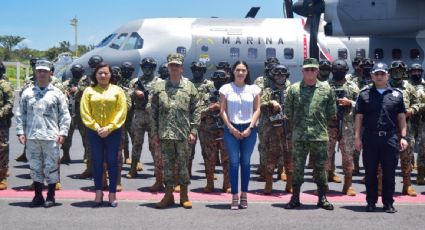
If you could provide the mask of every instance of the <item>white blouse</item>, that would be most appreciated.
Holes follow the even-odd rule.
[[[252,117],[253,113],[253,107],[254,107],[253,103],[256,96],[260,94],[261,90],[256,84],[250,85],[244,85],[243,87],[239,87],[232,82],[222,86],[219,91],[219,92],[225,96],[227,103],[227,109],[226,113],[232,123],[237,124],[245,124],[251,122]]]

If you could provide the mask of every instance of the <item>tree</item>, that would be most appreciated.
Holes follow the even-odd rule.
[[[4,36],[0,36],[0,46],[4,48],[3,53],[4,51],[4,60],[8,60],[10,59],[13,48],[26,38],[23,37],[10,35],[6,35]]]
[[[59,48],[60,52],[71,52],[70,47],[70,42],[68,41],[63,41],[59,43]]]

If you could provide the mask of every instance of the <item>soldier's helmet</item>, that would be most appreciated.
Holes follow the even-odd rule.
[[[156,69],[157,65],[157,63],[154,58],[150,57],[147,57],[143,59],[142,60],[140,64],[141,68],[153,67],[151,68]]]
[[[6,72],[6,68],[2,61],[0,61],[0,77],[2,77],[2,75]]]
[[[193,72],[196,69],[198,69],[204,72],[206,72],[207,68],[205,63],[203,62],[197,61],[195,61],[191,63],[190,66],[190,68]]]
[[[323,71],[331,71],[332,67],[331,63],[327,60],[321,60],[319,63],[319,69]]]
[[[77,74],[81,74],[84,73],[84,67],[80,64],[74,64],[71,68],[70,70],[73,75]]]
[[[227,72],[230,71],[230,64],[226,61],[221,61],[217,63],[216,68],[218,70],[223,70]]]
[[[101,56],[97,55],[93,55],[92,58],[91,56],[88,62],[89,67],[93,69],[97,67],[97,65],[101,63],[102,61],[103,63],[103,58]]]
[[[37,62],[39,59],[40,58],[31,58],[30,61],[30,66],[33,68],[35,68],[35,66]]]
[[[409,71],[409,72],[415,70],[421,70],[419,71],[424,72],[424,70],[421,64],[419,63],[414,63],[410,66]]]
[[[126,71],[131,72],[135,71],[135,69],[132,64],[131,62],[123,62],[120,68],[122,72]]]
[[[394,60],[396,61],[392,61],[389,68],[390,71],[396,69],[403,69],[401,70],[405,71],[407,70],[407,66],[406,65],[403,61],[399,60]]]
[[[227,80],[227,73],[223,70],[217,70],[215,71],[214,71],[211,77],[211,80],[215,82],[216,81],[220,81],[218,80],[225,81]]]
[[[270,64],[271,63],[280,64],[279,60],[275,57],[270,57],[269,59],[268,57],[264,63],[264,67],[267,67],[269,63]]]
[[[375,63],[372,59],[368,58],[364,58],[360,63],[360,68],[371,68],[373,67]]]
[[[338,59],[334,61],[333,60],[332,67],[332,71],[335,72],[337,71],[346,72],[349,70],[348,65],[346,61],[342,59]]]
[[[363,59],[362,57],[358,56],[357,56],[353,59],[352,64],[353,66],[357,66],[360,65],[360,64]]]
[[[275,69],[276,64],[277,65],[279,64],[277,63],[272,62],[268,64],[265,68],[265,74],[270,77],[273,76],[270,72],[274,67]]]
[[[272,76],[283,75],[287,77],[289,77],[290,73],[288,69],[285,65],[281,64],[276,64],[271,70],[271,74]]]
[[[118,66],[112,66],[111,69],[112,69],[112,73],[115,77],[119,77],[121,74],[121,68]]]

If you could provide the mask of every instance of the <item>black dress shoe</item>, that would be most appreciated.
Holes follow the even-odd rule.
[[[390,205],[385,205],[383,206],[383,210],[387,213],[396,213],[397,211],[392,204],[388,204]]]
[[[44,196],[35,196],[32,201],[31,203],[30,201],[29,207],[33,208],[38,207],[42,207],[44,205],[45,201],[43,197]]]
[[[366,207],[366,212],[374,212],[376,208],[376,205],[373,203],[368,203]]]

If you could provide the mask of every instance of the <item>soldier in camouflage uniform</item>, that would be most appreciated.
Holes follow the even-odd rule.
[[[123,127],[123,132],[122,136],[123,140],[123,147],[122,149],[124,157],[124,163],[127,164],[131,165],[131,161],[129,149],[129,136],[131,140],[133,139],[133,135],[131,131],[132,121],[134,110],[132,107],[130,86],[130,81],[132,80],[132,76],[135,70],[131,62],[124,62],[121,66],[120,68],[121,72],[121,79],[118,83],[119,86],[123,89],[130,104],[128,104],[128,109],[127,114],[126,121]]]
[[[45,60],[36,62],[36,76],[37,82],[35,86],[26,89],[22,94],[16,116],[16,127],[17,133],[20,143],[27,145],[27,153],[31,170],[31,177],[34,181],[35,195],[29,207],[36,207],[40,206],[51,207],[55,205],[55,190],[56,184],[59,180],[59,160],[60,156],[59,145],[64,142],[64,137],[67,135],[71,120],[68,109],[66,97],[61,91],[50,83],[51,71],[51,63]],[[48,192],[46,202],[42,194],[42,186],[45,178],[48,184]]]
[[[13,89],[10,83],[6,80],[4,75],[6,71],[4,64],[0,60],[0,190],[4,190],[7,189],[7,177],[9,158],[9,129],[11,125],[11,119],[13,116],[12,107],[13,109]]]
[[[291,139],[293,148],[292,152],[294,164],[293,193],[290,201],[285,206],[286,209],[293,209],[300,206],[300,189],[304,179],[304,169],[306,158],[309,153],[314,156],[314,167],[313,176],[318,188],[318,201],[317,206],[327,210],[333,210],[333,205],[326,200],[327,184],[325,165],[327,157],[327,142],[329,139],[327,131],[327,126],[328,122],[335,118],[336,112],[335,97],[329,84],[318,81],[317,77],[319,73],[319,65],[317,60],[313,58],[306,58],[303,63],[303,80],[290,86],[288,90],[285,113],[289,121],[290,131],[292,135]]]
[[[354,149],[354,130],[353,109],[359,93],[359,90],[353,82],[347,80],[346,76],[348,69],[347,63],[342,59],[337,59],[332,64],[332,78],[328,82],[332,89],[334,90],[337,104],[337,115],[336,119],[332,120],[328,127],[329,142],[328,143],[328,157],[326,165],[328,177],[328,182],[335,182],[339,183],[342,181],[338,178],[335,178],[335,150],[336,144],[338,141],[338,149],[341,153],[342,157],[342,166],[344,174],[344,184],[342,192],[344,195],[355,196],[356,192],[352,186],[353,157]]]
[[[417,185],[425,185],[425,135],[425,115],[421,113],[422,114],[416,114],[412,119],[415,141],[415,143],[418,143],[417,170],[417,179],[416,181]],[[414,86],[418,94],[419,99],[420,103],[424,103],[425,99],[425,82],[423,78],[423,74],[424,70],[421,64],[417,63],[413,63],[410,68],[408,73],[410,80],[409,82]]]
[[[192,72],[192,77],[191,81],[195,86],[198,92],[198,100],[200,104],[205,105],[209,104],[208,102],[209,96],[208,98],[209,92],[214,91],[214,86],[213,82],[207,79],[203,79],[207,69],[205,63],[198,61],[191,63],[190,68]],[[205,143],[211,140],[205,132],[209,132],[205,128],[205,119],[201,119],[201,121],[198,129],[202,155],[206,167],[207,159],[204,148],[205,147]],[[192,176],[192,163],[195,155],[195,151],[196,141],[191,147],[192,153],[189,159],[188,166],[189,176]],[[205,170],[207,174],[207,168]],[[207,176],[206,174],[207,178],[208,181],[208,174]]]
[[[168,66],[167,68],[168,63],[164,63],[160,65],[158,69],[159,78],[163,80],[164,80],[168,79],[169,75],[168,70]]]
[[[289,193],[292,192],[292,181],[293,165],[292,156],[287,141],[288,131],[287,122],[283,115],[284,113],[284,105],[287,93],[287,89],[291,85],[288,79],[290,74],[286,66],[278,64],[269,72],[272,76],[269,81],[268,85],[262,90],[261,99],[261,114],[266,118],[263,124],[263,131],[266,138],[264,139],[265,157],[265,178],[266,182],[264,192],[264,194],[269,195],[272,193],[273,180],[272,176],[275,169],[278,165],[278,161],[283,157],[287,179],[285,191]]]
[[[412,130],[412,122],[411,117],[419,112],[419,100],[418,95],[414,87],[407,81],[403,79],[407,73],[407,68],[405,64],[401,61],[393,61],[389,69],[390,77],[389,84],[391,87],[399,89],[403,94],[403,98],[406,110],[407,128],[408,146],[406,150],[400,152],[400,160],[401,170],[403,178],[403,186],[402,193],[403,195],[416,196],[416,192],[411,184],[411,177],[412,165],[411,161],[413,153],[414,141],[414,134]]]
[[[219,88],[226,83],[229,79],[226,72],[222,70],[218,70],[213,73],[211,79],[213,83],[213,88],[199,99],[204,102],[201,113],[201,121],[199,129],[199,136],[200,142],[203,147],[203,151],[205,151],[205,160],[204,158],[207,181],[208,182],[203,192],[210,193],[214,191],[214,170],[220,153],[221,157],[221,165],[223,169],[223,191],[230,194],[229,169],[229,160],[227,151],[224,142],[224,125],[219,113],[220,113],[219,96]]]
[[[154,87],[152,94],[151,107],[151,127],[155,143],[160,144],[164,165],[164,183],[166,187],[166,192],[162,200],[156,204],[156,208],[164,208],[174,204],[173,187],[175,184],[179,184],[181,188],[180,193],[180,204],[185,208],[192,208],[192,202],[189,201],[188,194],[188,185],[190,181],[187,168],[187,162],[191,153],[190,144],[194,144],[196,139],[198,126],[200,121],[200,110],[196,88],[190,81],[182,77],[183,69],[183,55],[175,53],[167,56],[168,64],[168,68],[170,76],[167,80],[158,82]],[[174,172],[176,162],[178,162],[178,181],[175,181]]]
[[[332,64],[327,60],[321,60],[319,63],[319,74],[317,78],[319,81],[323,82],[327,82],[329,80],[330,74],[332,70]]]

